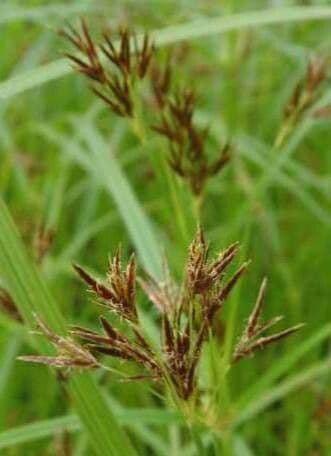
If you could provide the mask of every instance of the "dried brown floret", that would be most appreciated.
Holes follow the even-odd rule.
[[[219,253],[216,259],[211,261],[208,260],[209,245],[205,241],[203,233],[201,229],[199,229],[189,249],[189,254],[187,264],[187,286],[193,295],[206,292],[215,282],[215,280],[221,279],[224,271],[234,258],[238,252],[239,244],[235,243],[231,245],[225,250]]]
[[[306,110],[307,110],[316,99],[320,85],[326,80],[326,61],[320,57],[310,58],[308,63],[304,80],[299,82],[295,87],[292,95],[285,109],[285,113],[286,117],[302,114]]]
[[[153,370],[154,375],[158,374],[160,370],[157,364],[151,355],[151,350],[143,337],[135,333],[138,341],[133,342],[114,328],[106,318],[101,317],[100,321],[102,325],[105,335],[101,335],[88,329],[78,327],[74,327],[70,333],[89,343],[85,346],[95,352],[101,353],[122,359],[134,361],[144,365],[145,367]]]

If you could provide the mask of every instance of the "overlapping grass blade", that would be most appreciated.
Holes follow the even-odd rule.
[[[47,17],[55,17],[64,18],[70,16],[77,15],[91,11],[104,10],[105,6],[101,7],[90,1],[82,1],[71,4],[62,3],[47,5],[32,7],[26,7],[10,5],[3,5],[0,10],[0,25],[8,22],[24,20],[35,21],[43,21]]]
[[[7,284],[9,291],[28,326],[33,328],[34,322],[33,312],[35,312],[56,331],[62,333],[65,329],[65,323],[56,304],[34,265],[29,259],[23,244],[20,240],[14,224],[4,202],[0,199],[0,269]],[[117,448],[121,447],[126,455],[134,455],[135,453],[126,435],[119,425],[101,392],[91,375],[78,373],[71,376],[69,387],[74,404],[79,416],[87,431],[96,453],[101,456],[108,455],[116,455]],[[43,343],[41,348],[45,348]]]
[[[267,391],[253,401],[239,413],[235,420],[235,426],[239,426],[246,421],[251,419],[275,402],[283,398],[290,393],[321,377],[330,373],[331,369],[331,359],[327,358],[327,359],[316,363],[299,373],[283,381],[283,382]]]
[[[22,344],[22,337],[17,330],[17,333],[15,333],[10,337],[3,353],[0,360],[0,395],[2,394],[9,380],[10,375],[15,363],[15,359]]]
[[[122,218],[140,257],[145,270],[154,277],[161,277],[162,271],[162,253],[152,225],[135,195],[112,150],[109,150],[109,146],[98,130],[92,124],[88,122],[83,123],[79,122],[79,127],[77,131],[82,137],[87,145],[91,157],[93,157],[91,161],[94,170],[90,170],[97,174],[101,183],[113,199]]]
[[[0,450],[13,446],[27,443],[33,441],[53,436],[64,431],[71,433],[76,432],[82,429],[81,423],[78,417],[72,413],[64,416],[48,419],[20,426],[0,432]],[[134,427],[138,422],[140,426],[151,424],[166,425],[170,423],[175,423],[180,422],[181,418],[176,412],[171,412],[166,410],[152,409],[134,409],[126,410],[115,408],[114,412],[119,422],[123,425],[129,425]]]
[[[68,415],[62,417],[45,420],[7,430],[0,433],[0,450],[14,446],[49,437],[64,431],[70,432],[74,432],[82,428],[79,419],[74,415]]]
[[[81,147],[79,143],[72,138],[68,138],[45,126],[37,130],[48,139],[55,142],[72,159],[82,166],[97,183],[102,186],[114,201],[140,258],[145,270],[155,277],[160,277],[162,273],[162,252],[153,227],[141,204],[137,199],[118,161],[111,150],[112,145],[107,142],[93,125],[82,117],[73,123],[77,126],[74,137],[80,136],[87,147]]]
[[[184,40],[190,40],[215,34],[224,33],[244,28],[250,27],[254,28],[268,25],[293,22],[324,20],[331,18],[331,7],[315,6],[297,6],[299,7],[277,8],[272,8],[267,10],[246,12],[214,18],[210,18],[170,27],[155,31],[152,34],[157,45],[162,46]],[[0,83],[0,99],[7,99],[24,91],[64,76],[70,73],[72,69],[68,62],[64,59],[59,59],[50,63],[44,65]]]
[[[299,199],[316,218],[324,224],[329,227],[331,226],[331,219],[329,210],[320,205],[306,188],[305,189],[301,182],[299,183],[281,169],[274,169],[272,166],[272,171],[269,172],[270,167],[270,163],[261,151],[260,143],[256,141],[252,141],[251,137],[245,136],[238,138],[236,143],[241,154],[245,158],[270,174],[272,173],[272,180],[276,182]],[[266,191],[263,185],[264,176],[261,179],[261,185],[258,181],[256,185],[257,190],[262,194]]]
[[[269,368],[266,373],[247,390],[239,400],[237,404],[238,409],[245,407],[250,401],[283,375],[287,372],[305,355],[331,336],[331,324],[327,323],[321,328],[301,343],[297,345],[290,351],[283,356]]]

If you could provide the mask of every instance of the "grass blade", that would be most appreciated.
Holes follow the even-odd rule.
[[[145,270],[154,277],[158,278],[162,276],[162,253],[160,248],[160,244],[155,236],[153,227],[139,202],[136,197],[129,183],[116,158],[109,149],[109,145],[94,126],[91,123],[81,120],[77,122],[77,131],[87,145],[91,158],[90,163],[93,169],[90,172],[97,175],[99,181],[110,195],[114,201],[140,257]]]
[[[7,384],[12,370],[14,366],[16,357],[17,357],[22,344],[22,337],[18,330],[15,334],[15,332],[10,336],[8,338],[8,342],[4,352],[1,358],[0,365],[0,395],[4,393]]]
[[[112,143],[109,144],[91,122],[82,117],[72,121],[76,134],[74,138],[65,136],[46,126],[39,127],[38,132],[48,140],[55,143],[68,157],[84,169],[98,186],[102,186],[114,202],[140,257],[145,270],[155,278],[162,277],[162,251],[153,227],[141,204],[138,200],[128,180],[112,150]],[[76,135],[83,141],[82,146],[78,141]]]
[[[303,356],[325,340],[331,336],[331,324],[329,323],[318,330],[318,331],[301,343],[293,348],[290,352],[286,354],[279,360],[250,388],[246,392],[239,400],[237,404],[239,410],[242,408],[248,403],[249,403],[251,398],[254,397],[269,386],[275,381],[292,368]]]
[[[239,426],[244,422],[251,419],[275,402],[283,398],[291,392],[329,373],[331,369],[331,359],[327,359],[317,363],[300,373],[295,375],[261,395],[248,406],[241,411],[235,420],[235,426]]]
[[[275,8],[260,11],[255,11],[240,13],[234,15],[222,16],[215,18],[210,18],[181,25],[168,27],[161,30],[156,30],[152,34],[157,45],[162,46],[185,40],[190,40],[249,27],[254,28],[268,25],[295,22],[322,20],[326,20],[331,18],[331,7],[314,6]],[[0,99],[3,100],[15,96],[24,91],[67,75],[74,71],[66,59],[59,59],[50,63],[46,64],[0,83]]]
[[[7,6],[0,8],[0,24],[23,20],[34,21],[44,21],[46,17],[65,17],[77,15],[84,13],[102,10],[105,9],[99,7],[90,1],[86,2],[76,2],[76,4],[69,4],[61,3],[36,7],[27,7]]]
[[[44,420],[20,426],[0,432],[0,450],[10,447],[53,436],[66,431],[71,433],[79,431],[82,429],[81,423],[78,417],[73,414],[63,416]],[[154,425],[166,425],[170,423],[174,423],[181,422],[181,418],[179,414],[167,410],[151,409],[128,409],[122,410],[118,407],[114,407],[114,412],[119,422],[123,425],[129,425],[134,427],[136,424],[140,426],[153,424]]]
[[[7,430],[0,433],[0,450],[10,447],[53,436],[55,434],[65,431],[70,432],[74,432],[81,429],[80,420],[74,415],[70,415],[61,417],[45,420]]]
[[[7,283],[8,289],[28,326],[33,328],[34,322],[33,312],[37,313],[50,326],[56,331],[62,333],[65,329],[65,323],[56,304],[34,265],[29,259],[25,250],[24,246],[19,237],[6,205],[0,199],[0,269]],[[121,447],[125,455],[131,455],[135,454],[126,435],[119,425],[104,397],[90,374],[73,374],[69,382],[69,388],[74,404],[79,416],[87,431],[96,453],[101,456],[118,454],[116,449]],[[44,349],[45,341],[41,347]]]

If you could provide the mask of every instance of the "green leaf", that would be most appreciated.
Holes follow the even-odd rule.
[[[15,360],[22,345],[22,335],[17,330],[13,338],[8,338],[8,343],[7,343],[3,354],[0,360],[0,395],[2,395],[9,381],[10,375],[15,363]]]

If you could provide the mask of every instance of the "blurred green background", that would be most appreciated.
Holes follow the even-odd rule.
[[[269,278],[266,316],[284,314],[288,325],[303,321],[307,325],[296,337],[237,365],[230,373],[230,383],[234,398],[243,394],[288,351],[294,350],[310,338],[321,335],[330,322],[331,222],[331,135],[329,118],[317,119],[310,115],[303,117],[281,150],[275,151],[272,146],[283,120],[283,110],[297,82],[303,79],[309,57],[322,54],[329,62],[331,48],[330,19],[239,29],[233,31],[175,43],[158,51],[161,59],[169,52],[175,57],[174,78],[179,84],[191,86],[199,93],[197,121],[210,124],[211,137],[209,146],[211,157],[227,137],[236,145],[233,159],[224,172],[209,182],[201,221],[215,250],[237,240],[242,243],[242,256],[253,260],[236,298],[240,303],[235,319],[238,334],[253,302],[263,275]],[[31,254],[35,254],[37,233],[41,225],[55,237],[41,264],[43,274],[55,295],[65,316],[70,322],[92,324],[96,309],[72,271],[71,262],[78,262],[101,274],[105,271],[108,255],[121,242],[126,257],[136,248],[119,208],[121,195],[114,196],[109,180],[113,179],[111,165],[107,161],[108,149],[114,153],[143,209],[150,219],[175,275],[180,279],[189,240],[196,228],[190,205],[190,195],[185,185],[178,183],[182,215],[188,226],[189,237],[183,236],[165,180],[153,166],[158,155],[166,153],[164,141],[151,133],[144,145],[138,143],[127,122],[114,116],[90,93],[83,78],[73,73],[9,97],[3,97],[0,82],[0,188]],[[0,81],[21,75],[29,77],[31,70],[60,58],[69,47],[55,32],[68,21],[76,23],[79,16],[86,17],[93,28],[127,23],[139,30],[153,30],[223,15],[291,6],[331,6],[331,1],[232,0],[69,1],[65,2],[1,0],[0,8]],[[3,311],[0,320],[0,455],[90,455],[91,450],[83,433],[75,432],[76,421],[68,423],[68,433],[51,423],[43,439],[27,429],[23,443],[6,443],[7,429],[72,413],[61,382],[47,367],[20,364],[15,358],[21,353],[31,353],[24,329]],[[302,385],[285,393],[241,425],[232,452],[239,455],[331,455],[331,378],[329,369]],[[179,426],[169,418],[169,423],[141,425],[135,421],[128,425],[140,454],[196,454]],[[121,406],[134,408],[157,407],[159,403],[143,383],[117,383],[106,377],[106,390]],[[330,357],[330,338],[323,337],[285,372],[290,379]],[[316,105],[326,106],[331,102],[330,83],[326,81]],[[105,170],[95,157],[96,150],[105,154]],[[221,320],[224,326],[231,311],[231,300]],[[142,304],[153,316],[156,312],[142,299]],[[0,275],[0,285],[6,286]]]

